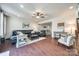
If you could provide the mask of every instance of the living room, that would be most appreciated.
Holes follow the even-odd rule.
[[[67,48],[65,46],[63,47],[63,46],[61,46],[59,44],[61,40],[58,39],[61,39],[61,35],[64,36],[65,35],[66,36],[66,35],[70,37],[72,36],[74,38],[75,37],[75,31],[78,28],[76,27],[76,18],[77,18],[76,11],[77,10],[76,7],[77,7],[77,4],[74,3],[67,3],[67,4],[65,4],[63,3],[61,4],[61,3],[57,4],[56,3],[54,4],[52,3],[51,5],[50,3],[46,3],[44,4],[44,3],[28,3],[28,4],[27,3],[26,4],[16,3],[15,4],[7,4],[7,3],[5,4],[4,2],[3,4],[0,4],[1,6],[0,6],[1,12],[0,12],[0,18],[1,18],[1,20],[0,23],[1,25],[0,25],[0,31],[1,33],[0,34],[1,40],[3,40],[3,42],[0,42],[0,43],[2,46],[1,47],[3,47],[3,49],[2,48],[0,48],[1,49],[1,52],[4,52],[8,50],[9,51],[10,55],[18,55],[19,56],[19,55],[77,55],[74,53],[75,48],[71,48],[69,49]],[[55,49],[53,49],[53,51],[52,52],[49,51],[49,52],[45,52],[48,51],[48,50],[45,51],[43,49],[44,53],[42,52],[39,53],[39,51],[42,51],[43,48],[45,48],[46,49],[48,46],[50,51],[51,50],[53,45],[53,48],[55,48]],[[65,45],[69,47],[72,45],[74,46],[74,40],[72,40],[72,44],[69,43],[69,44],[67,44],[66,43],[64,44],[62,43],[62,45]],[[37,52],[32,52],[32,49],[34,49],[35,46],[37,46],[37,49],[33,51],[37,51]],[[6,41],[9,40],[9,44],[10,46],[8,47],[8,44],[4,42]],[[28,49],[27,53],[25,52],[26,46]],[[3,45],[4,45],[3,42],[5,43],[6,47],[3,47]],[[58,50],[60,50],[62,53],[59,52]],[[58,53],[55,52],[54,51],[58,51]],[[58,50],[54,50],[57,49],[57,47],[58,47]],[[63,49],[67,49],[67,50],[63,50]],[[24,50],[24,51],[21,51],[21,50]],[[65,39],[66,41],[67,39]],[[55,40],[54,42],[53,40]],[[49,43],[51,43],[50,45]],[[12,48],[11,46],[13,46]],[[57,47],[55,47],[56,45]],[[31,47],[33,48],[31,49]],[[38,50],[38,48],[40,49]],[[21,52],[23,53],[21,54]],[[54,52],[53,54],[52,52]],[[73,50],[73,53],[72,50]],[[60,35],[60,34],[62,34]],[[46,44],[46,43],[48,43]],[[42,45],[44,45],[42,46]],[[13,48],[13,47],[15,47]],[[13,50],[15,50],[13,51]],[[31,50],[31,52],[30,51]],[[16,53],[16,52],[18,52]],[[31,53],[33,53],[31,54]],[[70,40],[70,39],[69,40]],[[58,42],[59,42],[59,43]],[[30,46],[31,45],[31,46]],[[33,45],[33,46],[32,45]],[[58,45],[58,46],[57,45]],[[11,48],[11,49],[10,49]],[[29,52],[28,52],[29,51]],[[70,52],[69,51],[70,51]],[[69,52],[69,53],[68,52]]]

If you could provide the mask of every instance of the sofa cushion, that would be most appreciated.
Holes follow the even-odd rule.
[[[22,32],[18,31],[17,34],[20,35],[24,35]]]

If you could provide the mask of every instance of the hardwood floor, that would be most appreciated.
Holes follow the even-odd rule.
[[[68,49],[64,46],[62,46],[58,45],[56,40],[49,37],[47,37],[47,38],[41,41],[28,45],[17,49],[18,48],[12,47],[10,50],[10,56],[65,56],[72,55],[76,55],[73,48],[69,49]]]
[[[0,46],[0,53],[1,53],[10,49],[11,46],[10,41],[11,40],[7,40],[2,44]]]
[[[76,47],[78,55],[79,55],[79,33],[78,36],[76,40]]]
[[[57,44],[57,40],[53,39],[49,37],[47,37],[47,38],[38,42],[28,45],[25,46],[20,48],[16,48],[15,46],[7,45],[11,48],[9,49],[10,51],[10,56],[71,56],[76,55],[73,48],[71,48],[69,49],[64,46],[59,45]]]

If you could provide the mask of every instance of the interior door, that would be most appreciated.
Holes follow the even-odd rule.
[[[76,45],[75,46],[77,50],[78,56],[79,54],[79,18],[77,18],[77,25],[76,36]]]

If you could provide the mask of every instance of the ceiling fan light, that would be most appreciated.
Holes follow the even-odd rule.
[[[38,9],[37,11],[36,9],[35,13],[34,11],[32,16],[36,18],[44,18],[45,17],[45,13]]]
[[[38,16],[36,16],[36,18],[41,18]]]

